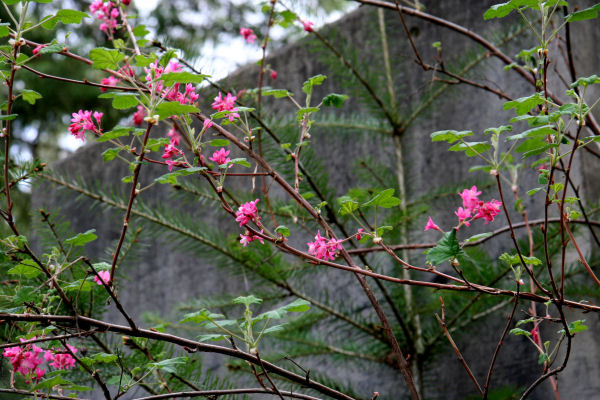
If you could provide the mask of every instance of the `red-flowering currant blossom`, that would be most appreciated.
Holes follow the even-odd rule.
[[[8,358],[13,368],[13,372],[18,372],[26,378],[26,384],[33,380],[39,381],[46,371],[38,366],[44,362],[43,357],[43,350],[34,344],[32,345],[29,344],[22,347],[21,346],[17,346],[6,348],[3,353],[3,356]],[[26,340],[21,338],[21,343]],[[35,339],[36,337],[31,338]]]
[[[244,234],[240,234],[240,243],[241,243],[243,247],[245,247],[250,243],[256,240],[257,240],[262,244],[264,244],[264,241],[262,237],[255,235],[253,235],[250,231],[246,231]],[[259,233],[263,233],[263,229],[261,229]]]
[[[101,120],[103,113],[98,112],[94,112],[93,115],[94,118],[97,122],[97,127],[92,120],[92,112],[87,110],[86,111],[80,110],[76,113],[73,113],[69,130],[72,135],[84,141],[85,139],[85,131],[90,131],[97,135],[101,135],[102,131],[100,128],[101,124]]]
[[[103,270],[98,272],[98,276],[94,276],[94,282],[98,284],[99,285],[103,285],[102,281],[103,282],[108,285],[110,282],[110,272],[106,270]]]
[[[214,101],[212,104],[212,108],[220,112],[225,111],[231,111],[227,116],[231,123],[235,118],[239,118],[241,116],[236,112],[238,108],[234,106],[237,99],[237,97],[232,95],[231,93],[227,93],[226,97],[224,99],[221,92],[219,92],[218,96],[214,97]]]
[[[226,150],[225,148],[222,148],[216,151],[215,151],[211,157],[209,157],[209,160],[215,162],[220,165],[224,165],[230,162],[231,160],[228,156],[230,152],[230,150]],[[231,169],[232,165],[230,165]]]
[[[257,37],[254,33],[252,29],[243,27],[241,28],[240,29],[240,33],[247,42],[248,43],[253,43],[256,41]]]
[[[362,237],[364,230],[363,228],[360,228],[357,230],[356,239],[360,241],[362,238]]]
[[[278,75],[277,71],[273,70],[271,70],[270,75],[271,79],[275,80],[275,78],[276,80]]]
[[[441,230],[433,221],[431,217],[430,218],[429,216],[428,221],[424,229],[424,231],[431,230],[436,230],[441,231]]]
[[[133,115],[133,123],[138,126],[143,124],[145,116],[146,116],[146,110],[143,105],[139,105],[137,106],[137,110]]]
[[[303,25],[303,29],[308,32],[313,32],[313,28],[311,27],[315,24],[311,21],[307,20],[305,21],[301,21]]]
[[[116,8],[114,3],[110,1],[104,2],[101,0],[95,0],[90,6],[90,10],[95,17],[103,21],[99,28],[101,30],[109,35],[112,35],[117,26],[117,19],[120,14],[118,8]]]
[[[32,54],[39,57],[42,54],[39,54],[40,50],[48,45],[44,44],[40,44],[33,49]]]
[[[337,251],[342,249],[342,247],[339,240],[335,239],[327,239],[321,236],[319,230],[315,237],[315,241],[307,243],[309,253],[319,259],[326,260],[335,260],[335,254]]]
[[[480,206],[479,206],[477,215],[474,217],[477,219],[481,218],[485,220],[484,224],[486,224],[493,221],[495,217],[500,213],[500,208],[503,204],[499,201],[493,199],[490,201],[485,203],[481,202]]]
[[[476,186],[474,186],[470,189],[464,189],[462,193],[459,193],[463,201],[463,207],[466,209],[471,211],[479,205],[479,201],[478,197],[481,193],[481,191],[478,191]]]
[[[102,79],[101,82],[103,85],[115,87],[120,80],[115,77],[111,75],[111,76]],[[106,92],[108,89],[104,87],[101,87],[100,90],[102,92]]]
[[[51,351],[47,351],[45,357],[47,359],[48,352],[51,355],[53,362],[48,365],[58,369],[67,370],[71,368],[75,365],[76,361],[65,349],[61,352],[52,353]],[[67,344],[68,348],[75,354],[78,350],[73,346]],[[103,272],[109,272],[107,271],[100,271]]]
[[[260,216],[258,216],[258,211],[256,205],[259,200],[260,199],[256,199],[256,200],[245,203],[241,205],[236,213],[236,221],[240,222],[240,227],[247,224],[248,222],[252,221],[256,223],[260,222]]]
[[[203,130],[206,130],[213,126],[213,121],[209,119],[205,119],[203,123]]]
[[[467,209],[462,208],[464,207],[459,207],[457,211],[455,211],[455,215],[459,218],[459,223],[463,223],[464,221],[464,225],[469,226],[470,226],[470,222],[466,219],[471,217],[471,210]]]
[[[539,326],[537,325],[530,331],[531,335],[534,342],[539,343],[540,338],[539,335]]]
[[[172,144],[174,146],[179,146],[181,138],[180,134],[177,131],[173,126],[167,133],[167,135],[170,139],[170,144]]]

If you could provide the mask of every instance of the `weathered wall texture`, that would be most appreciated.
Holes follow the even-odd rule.
[[[401,139],[407,175],[409,201],[415,201],[435,187],[444,187],[456,182],[485,181],[486,176],[466,173],[474,161],[459,154],[449,154],[445,144],[431,143],[428,133],[444,129],[468,129],[480,134],[487,128],[504,124],[514,113],[502,110],[503,100],[492,94],[470,87],[461,86],[444,91],[408,128]],[[137,318],[147,309],[167,316],[178,303],[195,297],[244,291],[243,279],[230,279],[207,259],[191,258],[163,238],[157,237],[150,244],[144,257],[126,272],[128,279],[120,294],[123,303]],[[358,129],[345,129],[317,125],[312,131],[312,146],[319,157],[325,160],[331,186],[341,195],[356,184],[353,168],[348,168],[348,162],[369,156],[381,165],[395,165],[397,161],[394,145],[390,136]],[[352,94],[353,81],[324,59],[333,57],[315,42],[306,40],[280,49],[267,62],[280,74],[273,86],[286,88],[299,95],[304,79],[317,74],[329,76],[314,98],[333,92]],[[378,88],[385,88],[376,12],[366,6],[327,28],[323,31],[363,73],[369,74]],[[34,197],[44,207],[61,207],[78,232],[95,227],[100,238],[86,249],[92,257],[100,257],[108,244],[117,240],[123,211],[111,209],[91,208],[88,198],[74,203],[74,196],[45,185]],[[392,71],[399,103],[395,112],[408,117],[421,100],[421,95],[431,82],[431,74],[424,74],[415,62],[395,11],[385,11],[385,19],[392,60]],[[592,333],[583,333],[577,338],[570,365],[559,379],[563,399],[600,399],[600,385],[598,381],[600,348],[594,335],[600,328],[598,315],[585,315]],[[499,357],[493,385],[511,384],[525,388],[540,372],[532,346],[520,337],[509,337]],[[490,357],[499,337],[507,308],[474,325],[468,333],[455,338],[480,381],[484,381]],[[426,367],[426,397],[430,399],[461,399],[474,392],[471,383],[448,347],[448,352]],[[494,2],[449,0],[445,1],[425,1],[430,14],[439,15],[494,39],[518,20],[483,22],[482,13]],[[406,17],[424,59],[431,63],[433,41],[441,41],[446,62],[450,64],[461,54],[483,54],[482,50],[467,39],[448,30]],[[117,163],[104,164],[100,155],[102,145],[89,145],[55,166],[56,170],[103,182],[118,182],[128,171]],[[346,378],[363,397],[376,390],[390,398],[402,398],[404,385],[399,372],[386,367],[374,375],[369,364],[354,363],[349,370],[335,370],[333,374]],[[528,95],[532,89],[516,73],[504,71],[499,60],[485,58],[468,74],[471,78],[502,89],[514,98]],[[573,36],[588,39],[576,42],[575,58],[579,76],[586,76],[598,71],[600,60],[598,24],[594,21],[577,25]],[[320,284],[336,284],[339,299],[367,305],[367,301],[353,277],[338,271],[328,271]],[[584,162],[581,176],[574,177],[582,185],[586,199],[597,203],[599,192],[597,163]],[[181,210],[234,234],[238,229],[232,220],[220,218],[192,203]],[[236,90],[256,86],[257,67],[253,65],[242,69],[226,80],[225,86]],[[351,116],[366,123],[371,120],[369,107],[354,97],[339,111],[340,115]],[[450,225],[455,218],[449,211],[457,201],[441,199],[429,211],[439,224]],[[169,188],[154,188],[143,196],[169,208]],[[267,110],[276,110],[281,116],[294,110],[284,102],[265,99]],[[546,382],[530,398],[539,400],[552,398]],[[148,182],[162,172],[151,166],[144,166],[142,174]],[[430,241],[434,239],[414,229],[411,239]],[[510,56],[518,50],[514,42],[501,46]],[[216,368],[223,359],[207,357],[209,368]],[[496,255],[505,242],[499,242],[486,250]],[[128,185],[115,183],[114,190],[128,191]],[[526,176],[524,185],[532,186],[534,176]],[[522,316],[528,305],[523,304],[518,307]],[[491,197],[495,192],[491,185],[487,190]],[[577,319],[579,315],[568,315],[569,320]],[[117,313],[111,313],[111,318],[119,320]],[[356,54],[346,52],[352,46]],[[418,226],[426,221],[424,215]]]

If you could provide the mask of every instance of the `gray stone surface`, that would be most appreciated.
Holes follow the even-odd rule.
[[[503,101],[494,95],[472,88],[461,86],[444,92],[407,130],[402,140],[410,201],[416,201],[434,188],[462,182],[492,182],[483,175],[467,174],[468,167],[478,163],[459,154],[447,153],[447,144],[431,143],[428,133],[444,129],[470,129],[480,135],[486,127],[503,125],[514,113],[502,110]],[[170,239],[160,236],[153,238],[142,258],[126,269],[127,281],[119,297],[136,318],[149,310],[174,319],[173,306],[192,298],[229,293],[245,293],[244,279],[233,279],[216,266],[210,257],[199,259],[179,250]],[[349,93],[352,99],[337,114],[368,123],[371,108],[358,98],[352,88],[356,83],[331,65],[331,55],[312,40],[304,40],[276,51],[267,62],[280,74],[273,86],[286,88],[299,95],[303,80],[318,73],[329,77],[316,91],[316,99],[330,92]],[[316,126],[312,131],[312,146],[318,158],[325,160],[330,184],[340,196],[356,184],[356,168],[347,168],[350,161],[370,156],[378,165],[393,166],[396,162],[393,142],[389,136],[361,130]],[[325,29],[328,36],[372,81],[381,94],[386,92],[376,13],[366,6]],[[95,227],[100,239],[87,248],[90,257],[103,257],[105,247],[118,239],[122,212],[96,207],[90,210],[91,201],[84,199],[74,203],[73,197],[48,186],[36,191],[45,195],[33,197],[44,207],[62,207],[72,225],[79,232]],[[600,349],[595,334],[600,328],[598,315],[585,315],[591,330],[578,335],[569,367],[558,379],[563,399],[600,399],[598,378]],[[432,79],[415,64],[396,12],[386,11],[385,16],[392,61],[393,77],[399,97],[397,114],[409,116]],[[480,382],[484,381],[489,361],[501,332],[508,308],[504,308],[454,337]],[[460,399],[474,393],[471,383],[449,347],[445,346],[446,351],[425,366],[426,399]],[[497,362],[497,371],[492,382],[495,387],[509,384],[524,388],[541,373],[533,348],[524,338],[509,336]],[[388,399],[404,398],[404,384],[397,370],[361,361],[348,363],[348,368],[330,370],[331,375],[345,379],[364,397],[377,390]],[[482,14],[494,1],[426,1],[430,14],[439,15],[491,38],[517,23],[517,19],[483,22]],[[102,183],[117,182],[112,189],[122,191],[129,190],[119,179],[127,174],[126,167],[101,162],[101,145],[88,145],[54,167],[58,170]],[[457,61],[456,53],[483,53],[467,39],[445,29],[411,18],[406,19],[425,60],[432,60],[431,42],[442,41],[445,60],[449,65]],[[528,95],[532,89],[516,74],[504,71],[496,59],[486,59],[467,76],[504,90],[513,97]],[[163,207],[174,207],[234,235],[238,230],[233,220],[220,218],[200,204],[177,204],[170,200],[169,189],[160,186],[142,195]],[[578,42],[575,49],[578,72],[583,76],[598,72],[600,61],[597,22],[579,24],[573,35],[596,39]],[[342,301],[352,300],[359,309],[368,305],[353,276],[329,270],[316,285],[334,285],[333,296]],[[582,184],[586,200],[597,204],[600,187],[597,183],[598,169],[596,160],[585,158],[579,161],[583,174],[574,178]],[[236,90],[254,86],[259,72],[254,64],[243,68],[226,80],[226,85]],[[450,226],[455,220],[449,211],[456,200],[441,199],[434,202],[429,212],[440,225]],[[266,109],[283,116],[294,111],[286,102],[265,99]],[[429,241],[434,237],[420,232],[427,216],[423,216],[415,225],[410,239]],[[318,358],[301,360],[316,370],[329,370],[330,365]],[[538,400],[553,398],[546,382],[530,398]],[[144,166],[142,174],[148,182],[162,171],[156,165]],[[499,240],[485,250],[497,255],[508,242]],[[206,357],[208,368],[215,369],[223,362],[220,358]],[[521,185],[532,187],[536,177],[529,173]],[[510,56],[518,50],[512,42],[502,47]],[[485,191],[485,198],[497,195],[491,184]],[[522,317],[529,304],[520,304],[518,311]],[[117,312],[111,311],[110,318],[122,323]],[[249,188],[247,183],[236,183],[238,189]],[[506,221],[502,218],[494,226],[500,226]],[[554,332],[544,332],[544,337],[551,337]],[[581,317],[569,314],[569,320]],[[529,218],[541,217],[533,212]],[[419,253],[412,256],[419,261]]]

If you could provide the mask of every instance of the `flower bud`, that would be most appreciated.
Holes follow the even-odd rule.
[[[373,238],[373,243],[376,244],[381,244],[382,242],[382,238],[377,236]]]

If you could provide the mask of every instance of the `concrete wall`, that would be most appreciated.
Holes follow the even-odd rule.
[[[484,129],[506,123],[514,114],[502,110],[503,100],[490,93],[462,85],[445,90],[408,128],[402,138],[403,154],[407,171],[407,193],[409,201],[416,201],[433,189],[463,182],[494,183],[483,174],[467,174],[468,167],[478,163],[461,154],[447,153],[447,144],[431,143],[428,133],[444,129],[469,129],[481,135]],[[150,239],[144,256],[125,269],[126,281],[119,295],[128,310],[136,317],[149,310],[174,319],[173,306],[190,299],[226,293],[246,293],[244,278],[233,279],[219,268],[215,259],[191,257],[168,239],[159,236]],[[325,74],[329,78],[316,90],[315,99],[331,92],[350,94],[351,98],[343,108],[331,112],[363,124],[373,118],[371,103],[362,101],[351,77],[339,72],[327,50],[313,40],[303,40],[274,52],[267,62],[280,74],[277,81],[267,83],[290,90],[300,97],[302,82],[312,75]],[[348,168],[348,161],[369,157],[384,166],[395,166],[397,161],[393,141],[389,135],[356,128],[344,129],[317,125],[312,131],[311,149],[324,161],[336,197],[357,185],[357,168]],[[322,31],[331,39],[385,97],[386,86],[376,12],[365,6]],[[107,257],[103,250],[118,239],[123,211],[89,207],[93,202],[83,198],[74,203],[74,195],[56,191],[55,187],[46,185],[33,196],[38,205],[50,208],[60,206],[78,232],[95,227],[101,239],[86,248],[91,257]],[[395,11],[385,11],[385,20],[391,56],[393,78],[398,99],[397,113],[406,117],[419,105],[431,84],[432,74],[425,74],[415,62]],[[591,330],[577,336],[571,363],[559,381],[563,399],[600,399],[598,377],[598,342],[593,335],[600,326],[598,315],[586,315]],[[398,370],[359,361],[349,363],[342,369],[319,358],[306,358],[301,363],[345,379],[357,392],[366,397],[375,390],[388,399],[402,398],[404,384]],[[508,307],[485,318],[454,337],[477,377],[483,383],[491,355],[500,335]],[[442,345],[446,350],[425,366],[425,391],[427,399],[461,399],[474,392],[470,381],[448,346]],[[498,360],[493,386],[512,385],[524,388],[541,373],[533,347],[522,337],[508,337]],[[424,60],[431,62],[433,41],[441,41],[446,65],[469,62],[483,52],[469,40],[448,30],[406,17]],[[427,1],[428,11],[493,38],[517,26],[517,19],[483,22],[482,14],[493,1]],[[57,171],[101,183],[116,182],[127,173],[126,167],[113,163],[105,164],[100,156],[102,145],[94,144],[82,148],[70,157],[54,166]],[[513,72],[505,72],[497,59],[486,58],[466,76],[504,90],[514,98],[529,94],[532,88]],[[176,207],[209,225],[237,235],[238,228],[233,221],[216,216],[213,211],[198,204],[179,205],[170,200],[171,190],[162,186],[143,193],[143,198],[167,207]],[[599,59],[598,36],[597,21],[579,24],[573,35],[589,39],[577,42],[575,49],[579,75],[585,76],[598,71]],[[331,301],[353,301],[358,309],[369,305],[352,275],[327,270],[314,288],[304,287],[308,293],[316,292],[325,285],[334,289]],[[600,190],[597,181],[598,163],[582,162],[583,174],[574,178],[583,184],[586,199],[596,203]],[[455,221],[450,209],[457,205],[457,196],[435,200],[428,211],[440,225],[449,226]],[[223,83],[235,90],[256,86],[258,71],[254,64],[241,69]],[[294,110],[288,103],[265,99],[266,115],[285,116]],[[423,214],[411,230],[411,240],[433,241],[435,236],[420,232],[427,217]],[[160,167],[143,165],[142,176],[146,183],[163,172]],[[552,397],[546,382],[530,398],[542,400]],[[499,241],[485,249],[493,255],[507,248],[508,241]],[[219,372],[222,358],[206,357],[208,368]],[[509,42],[501,47],[511,56],[518,50],[517,43]],[[522,185],[533,188],[535,176],[526,174]],[[234,189],[249,189],[250,182],[235,181]],[[214,91],[208,91],[203,110],[208,111]],[[491,184],[484,194],[486,198],[497,195]],[[125,192],[129,185],[117,183],[113,189]],[[528,305],[520,304],[518,314],[521,319]],[[119,322],[119,314],[111,311],[110,318]],[[413,259],[418,263],[422,256],[415,252]],[[494,227],[502,226],[505,220],[501,217]],[[541,216],[532,211],[530,219]],[[530,205],[535,199],[527,198],[525,202]],[[422,318],[430,320],[433,311]],[[549,339],[554,332],[543,332]],[[569,321],[579,317],[569,314]]]

